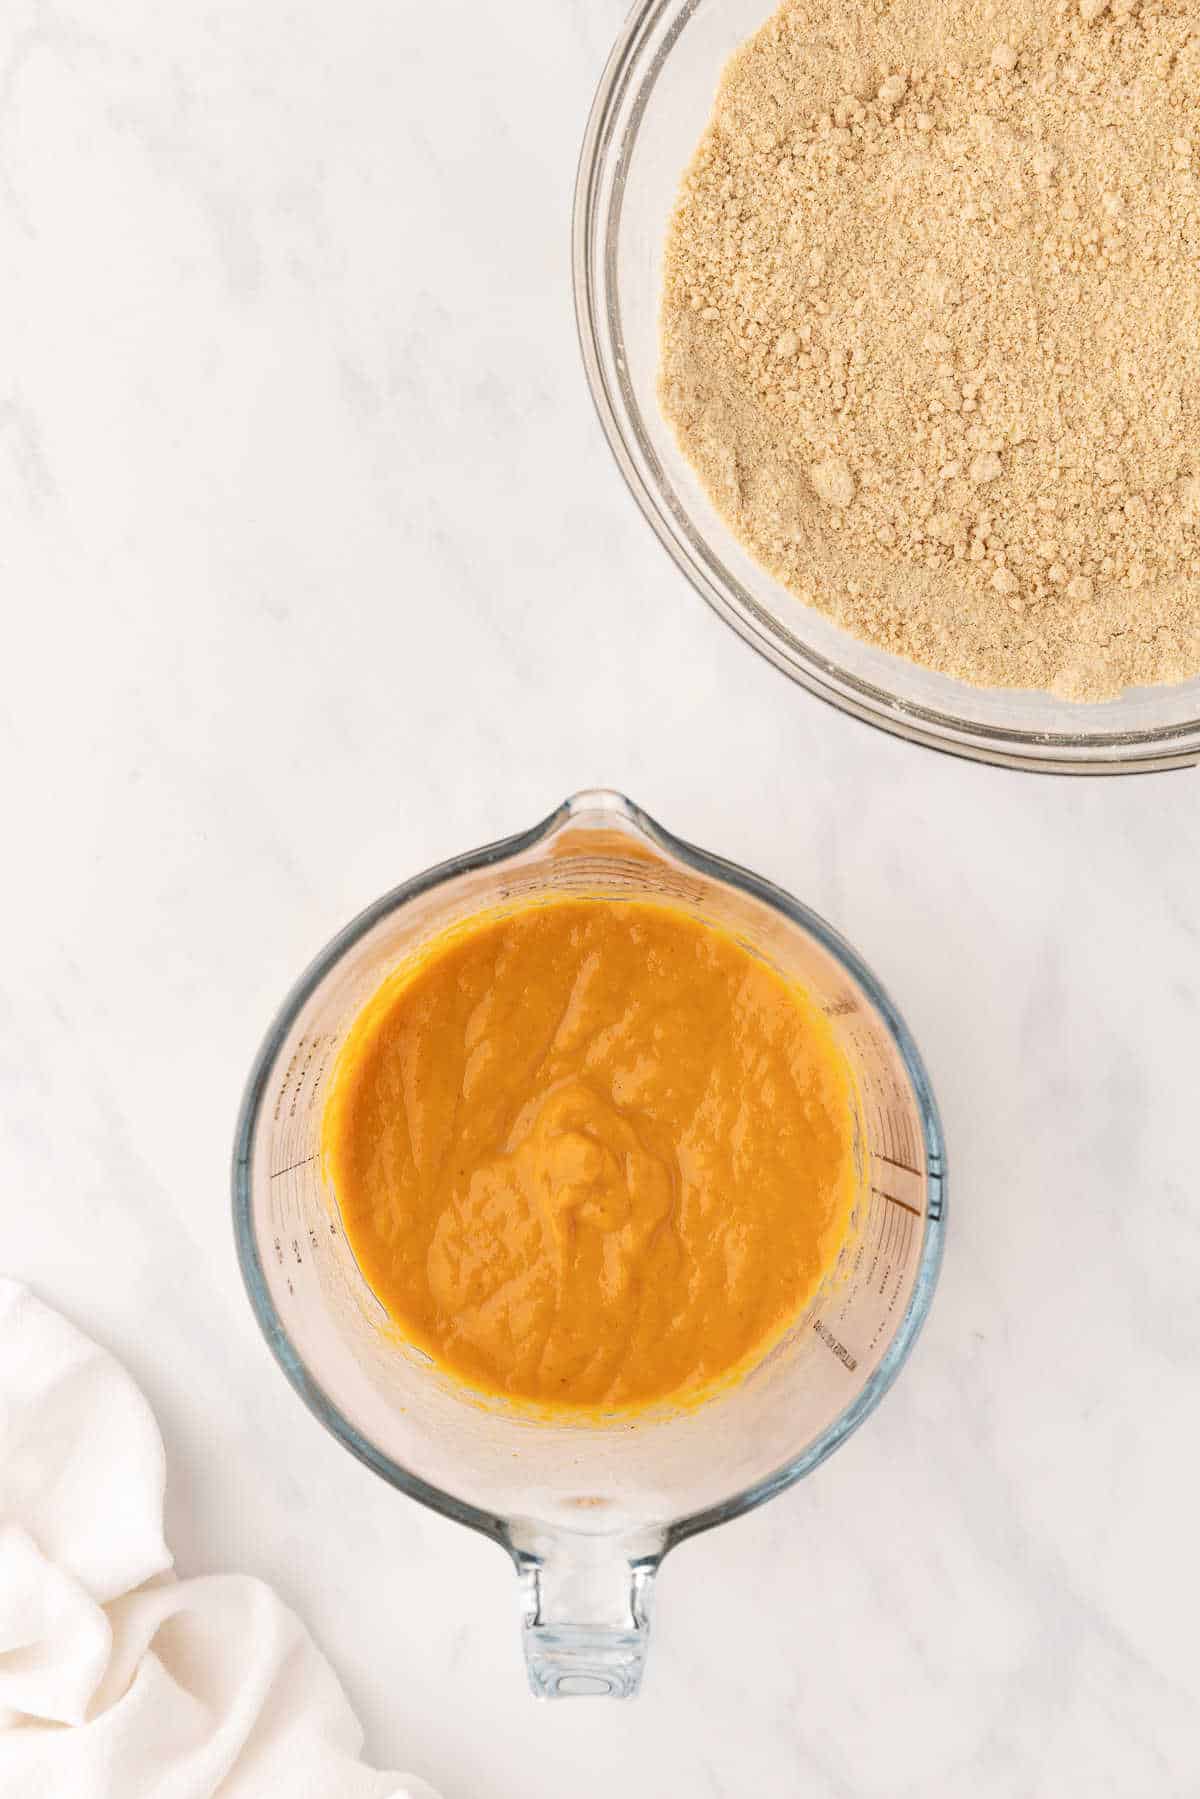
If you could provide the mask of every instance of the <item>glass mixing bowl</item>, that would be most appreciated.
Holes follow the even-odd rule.
[[[748,555],[725,525],[683,457],[657,405],[656,388],[662,251],[678,184],[707,123],[724,60],[774,11],[774,0],[638,0],[606,66],[587,128],[577,184],[574,226],[574,273],[577,317],[587,375],[604,430],[626,481],[658,537],[704,599],[756,649],[810,691],[858,717],[913,741],[983,761],[1045,772],[1124,773],[1189,766],[1200,759],[1200,681],[1128,692],[1107,704],[1071,704],[1039,692],[976,689],[858,641],[792,595]]]

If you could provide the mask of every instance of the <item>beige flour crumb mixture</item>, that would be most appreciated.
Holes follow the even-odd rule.
[[[1200,5],[1185,0],[790,0],[727,66],[712,120],[684,182],[667,245],[660,394],[665,413],[719,508],[748,548],[793,591],[869,642],[975,684],[1045,688],[1075,700],[1108,698],[1128,685],[1177,681],[1200,673]]]

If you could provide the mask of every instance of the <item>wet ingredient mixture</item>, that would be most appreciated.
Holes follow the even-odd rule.
[[[809,999],[728,937],[667,906],[592,899],[535,905],[452,932],[391,978],[357,1018],[340,1056],[322,1130],[325,1161],[349,1241],[366,1280],[408,1341],[479,1391],[561,1407],[630,1407],[695,1397],[758,1360],[800,1314],[835,1263],[848,1230],[855,1192],[852,1083],[826,1020]]]
[[[710,125],[684,180],[666,251],[660,393],[664,412],[718,509],[753,554],[787,587],[866,641],[976,685],[1042,688],[1081,701],[1200,674],[1200,10],[1192,0],[789,0],[727,65]]]

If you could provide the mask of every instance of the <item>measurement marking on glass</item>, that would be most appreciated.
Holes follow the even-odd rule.
[[[872,1255],[866,1278],[866,1284],[868,1288],[873,1288],[876,1269],[878,1265],[884,1224],[892,1217],[891,1213],[879,1213],[876,1208],[872,1208],[872,1218],[871,1222],[875,1232],[875,1241]]]
[[[270,1174],[270,1180],[275,1180],[318,1159],[319,1151]]]
[[[893,1122],[889,1111],[878,1098],[876,1104],[879,1117],[879,1134],[888,1146],[889,1152],[893,1146]],[[892,1162],[895,1158],[889,1153],[887,1159]]]
[[[913,1126],[912,1119],[905,1104],[903,1095],[898,1095],[901,1104],[904,1108],[901,1114],[902,1122],[902,1132],[904,1140],[904,1153],[914,1160],[918,1159],[920,1153]]]
[[[284,1102],[300,1052],[301,1046],[297,1046],[290,1059],[276,1099],[273,1113],[274,1121],[279,1124]]]
[[[871,1191],[890,1204],[900,1208],[918,1218],[922,1216],[920,1209],[903,1200],[876,1187],[872,1186]]]
[[[820,1317],[814,1320],[814,1329],[816,1333],[836,1357],[852,1372],[857,1368],[858,1362],[852,1351],[843,1343]]]
[[[872,1154],[879,1160],[891,1166],[911,1174],[915,1177],[920,1178],[921,1173],[920,1169],[905,1161],[898,1160],[876,1149],[872,1149]]]
[[[881,1298],[888,1293],[889,1284],[891,1289],[883,1315],[879,1320],[868,1347],[867,1353],[872,1353],[888,1327],[904,1285],[904,1276],[908,1263],[915,1227],[909,1217],[901,1221],[901,1239],[892,1260],[887,1267],[878,1289]]]

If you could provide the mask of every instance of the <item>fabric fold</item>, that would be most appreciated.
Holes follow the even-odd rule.
[[[412,1776],[374,1771],[360,1761],[362,1731],[335,1676],[298,1619],[262,1581],[236,1574],[177,1580],[163,1535],[164,1451],[156,1422],[138,1387],[114,1359],[23,1287],[0,1278],[0,1799],[260,1799],[438,1799],[430,1787]]]

